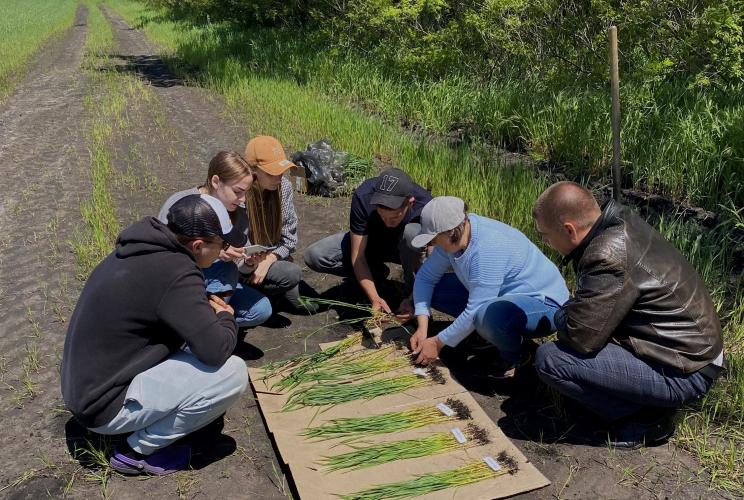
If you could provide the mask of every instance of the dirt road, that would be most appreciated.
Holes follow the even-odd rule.
[[[170,73],[144,35],[107,10],[105,15],[114,28],[116,46],[107,64],[85,64],[86,10],[80,9],[74,26],[64,36],[51,42],[37,57],[24,84],[0,106],[0,168],[7,187],[0,208],[0,390],[0,410],[4,424],[0,460],[0,496],[15,498],[110,496],[114,498],[286,498],[291,492],[291,478],[285,477],[254,401],[249,395],[228,412],[223,435],[195,457],[194,470],[164,478],[140,479],[106,475],[89,463],[92,457],[75,451],[88,437],[64,408],[59,390],[59,363],[68,318],[82,286],[73,246],[84,230],[80,207],[91,195],[92,131],[108,92],[118,92],[117,117],[104,144],[112,169],[109,187],[119,224],[123,227],[142,216],[154,214],[169,193],[201,183],[209,159],[220,149],[242,150],[249,136],[261,132],[259,124],[242,123],[210,91],[186,85]],[[694,460],[671,445],[633,452],[622,452],[571,444],[555,421],[550,401],[540,401],[529,384],[474,396],[553,484],[524,498],[710,498],[719,494],[707,490],[708,478],[698,474]],[[308,318],[284,315],[269,326],[251,330],[237,352],[252,366],[293,355],[304,350],[298,334],[331,321],[333,312]],[[300,263],[303,246],[344,227],[349,199],[328,201],[298,196],[301,244],[297,258]],[[306,273],[306,281],[320,291],[338,290],[339,280]],[[342,331],[323,332],[309,339],[308,348],[343,335]]]

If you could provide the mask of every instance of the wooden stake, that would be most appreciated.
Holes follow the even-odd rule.
[[[610,61],[611,93],[612,105],[611,112],[613,143],[613,159],[612,163],[613,185],[613,197],[616,201],[620,201],[621,191],[620,137],[620,106],[619,83],[619,68],[617,30],[616,26],[609,27],[610,49]]]

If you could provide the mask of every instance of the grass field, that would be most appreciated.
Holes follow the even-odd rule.
[[[573,176],[606,177],[611,156],[608,90],[569,82],[499,77],[487,82],[475,82],[467,76],[454,75],[427,81],[389,75],[374,62],[357,57],[349,59],[318,46],[289,30],[250,29],[215,23],[208,25],[173,24],[167,16],[158,18],[158,26],[148,25],[150,32],[165,43],[176,26],[179,38],[170,44],[178,58],[200,68],[208,68],[205,76],[224,83],[238,65],[242,75],[294,82],[303,88],[334,96],[336,100],[372,111],[390,123],[405,125],[416,130],[478,142],[484,141],[554,162]],[[685,84],[623,81],[621,89],[623,128],[623,155],[626,183],[645,188],[719,212],[719,204],[731,207],[744,205],[744,141],[740,133],[744,112],[744,94],[737,88],[688,88]]]
[[[29,58],[40,46],[52,36],[63,32],[72,24],[77,3],[72,0],[4,0],[2,7],[3,14],[0,18],[0,71],[0,101],[9,94],[14,84],[22,77],[24,69]]]

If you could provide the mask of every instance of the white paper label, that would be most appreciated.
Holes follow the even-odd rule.
[[[447,404],[443,403],[438,403],[436,406],[439,411],[443,414],[448,417],[451,417],[455,415],[455,412]]]
[[[490,456],[487,456],[483,457],[484,462],[494,471],[497,472],[501,470],[502,468],[498,462]]]
[[[467,439],[460,429],[457,427],[451,428],[451,432],[457,441],[461,444],[466,443]]]
[[[414,374],[421,377],[425,377],[427,376],[427,372],[423,369],[419,367],[415,367],[413,370]]]

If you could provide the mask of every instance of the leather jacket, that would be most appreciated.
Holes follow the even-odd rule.
[[[559,340],[581,354],[594,354],[611,341],[630,350],[639,358],[671,367],[683,373],[692,373],[707,365],[721,353],[723,347],[721,325],[711,298],[697,272],[681,253],[632,210],[611,200],[604,206],[600,217],[578,247],[566,257],[566,261],[572,261],[576,272],[576,293],[556,314],[555,321]]]

